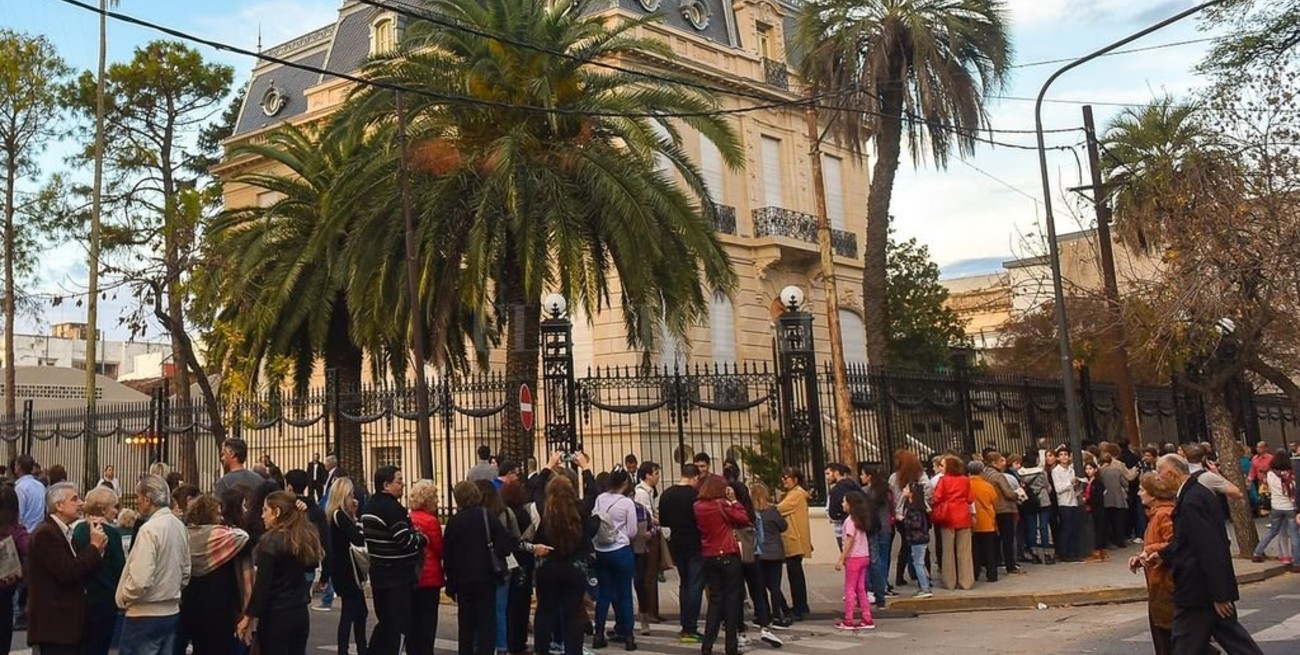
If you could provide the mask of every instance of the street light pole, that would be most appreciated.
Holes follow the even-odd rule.
[[[1042,119],[1042,105],[1046,94],[1052,84],[1065,73],[1086,63],[1212,6],[1220,4],[1226,0],[1211,0],[1193,7],[1071,62],[1054,72],[1043,85],[1037,97],[1035,107],[1035,124],[1047,233],[1055,310],[1062,370],[1070,447],[1078,474],[1083,475],[1081,422],[1082,418],[1076,392],[1057,235],[1052,204],[1052,197]]]

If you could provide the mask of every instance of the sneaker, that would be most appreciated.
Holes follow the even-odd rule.
[[[928,589],[920,589],[913,597],[919,599],[929,598],[933,597],[933,593]]]
[[[893,586],[887,588],[885,595],[887,598],[900,596]]]
[[[863,621],[859,621],[856,625],[857,629],[866,630],[873,630],[876,626],[873,620],[867,620]]]
[[[552,643],[549,647],[549,655],[564,655],[565,651],[563,644]]]
[[[783,642],[779,637],[769,630],[765,628],[760,631],[760,639],[765,643],[775,648],[779,648],[783,646]]]
[[[681,632],[678,636],[678,642],[682,644],[700,644],[703,638],[698,633],[686,632]]]
[[[857,623],[852,621],[847,621],[840,619],[835,622],[834,627],[840,630],[851,631],[857,629]]]
[[[311,609],[315,611],[327,612],[332,610],[332,607],[329,605],[318,604],[316,605],[311,605]]]
[[[1254,563],[1261,563],[1265,561],[1265,556],[1258,554],[1253,554],[1250,560]]]
[[[874,593],[872,592],[868,592],[867,596],[868,602],[869,604],[873,604],[876,602],[876,598]]]
[[[1289,565],[1293,563],[1292,557],[1288,556],[1280,556],[1279,561],[1283,564]]]
[[[744,648],[748,648],[752,643],[749,637],[741,633],[738,637],[738,643],[739,647]]]

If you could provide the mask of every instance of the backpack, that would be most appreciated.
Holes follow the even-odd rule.
[[[596,525],[595,535],[592,542],[597,546],[607,546],[616,543],[618,539],[618,531],[611,518],[608,513],[608,507],[601,508],[599,499],[593,509],[592,518]]]
[[[913,494],[919,494],[920,502],[917,501],[918,496],[914,496],[912,502],[905,503],[903,507],[901,527],[903,537],[906,543],[910,545],[929,542],[930,521],[925,511],[924,492],[918,488],[913,490]]]
[[[1036,487],[1036,483],[1044,477],[1044,473],[1034,473],[1029,475],[1026,479],[1022,481],[1022,487],[1026,494],[1026,498],[1021,504],[1021,509],[1026,512],[1033,513],[1040,511],[1042,508],[1039,491]]]

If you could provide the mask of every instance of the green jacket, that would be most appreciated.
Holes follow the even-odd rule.
[[[94,577],[87,581],[86,599],[90,607],[116,606],[115,593],[125,564],[126,558],[121,531],[117,527],[104,523],[103,528],[108,538],[107,545],[102,557],[102,564]],[[89,523],[83,520],[77,522],[73,528],[73,543],[78,549],[89,543]]]

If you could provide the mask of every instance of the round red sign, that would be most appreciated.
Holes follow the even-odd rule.
[[[534,421],[533,398],[529,387],[526,383],[520,385],[519,394],[520,423],[525,431],[530,431],[533,429]]]

